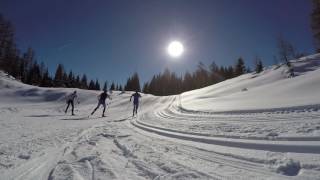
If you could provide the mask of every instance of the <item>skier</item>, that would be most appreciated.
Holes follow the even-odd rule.
[[[139,98],[141,98],[141,96],[138,92],[137,90],[130,98],[130,103],[133,96],[133,117],[136,113],[137,116],[137,112],[139,104]]]
[[[67,111],[71,103],[72,111],[72,115],[76,115],[74,113],[74,101],[77,97],[77,93],[75,90],[74,92],[67,96],[66,95],[66,100],[67,106],[65,110],[65,113],[67,113]],[[78,104],[80,103],[78,100]]]
[[[106,117],[105,116],[104,112],[105,114],[106,104],[106,98],[109,98],[111,100],[113,99],[108,95],[106,90],[104,90],[104,92],[99,95],[98,98],[98,104],[96,108],[95,108],[91,114],[92,115],[94,114],[96,110],[101,106],[99,105],[103,105],[104,108],[103,111],[102,117]]]

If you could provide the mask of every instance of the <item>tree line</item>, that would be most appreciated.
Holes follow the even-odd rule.
[[[62,64],[58,64],[57,68],[53,77],[50,74],[48,68],[43,62],[39,63],[35,58],[35,52],[32,48],[28,48],[26,52],[21,53],[17,46],[15,42],[15,35],[13,25],[0,14],[0,69],[3,70],[23,83],[43,87],[61,87],[76,88],[94,90],[101,90],[100,84],[98,80],[88,80],[86,73],[81,76],[74,73],[70,70],[69,72],[65,70],[64,66]],[[122,89],[122,87],[113,83],[112,83],[110,87],[111,90],[115,90]],[[107,82],[105,82],[103,88],[107,90]]]
[[[250,69],[246,67],[243,58],[240,57],[236,62],[235,66],[229,66],[225,67],[223,66],[219,66],[214,62],[208,67],[199,61],[196,69],[193,73],[187,72],[182,76],[178,76],[173,72],[168,69],[166,69],[161,73],[152,77],[151,81],[147,82],[143,85],[143,92],[161,96],[164,95],[172,95],[181,93],[187,91],[201,88],[218,83],[227,79],[233,78],[251,71]],[[262,61],[260,65],[262,66]]]

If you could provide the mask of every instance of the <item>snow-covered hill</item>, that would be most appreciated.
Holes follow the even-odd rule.
[[[259,74],[255,73],[246,74],[236,78],[231,79],[215,85],[181,94],[182,95],[181,102],[184,108],[194,110],[213,112],[224,111],[255,110],[259,110],[276,108],[304,106],[314,105],[318,107],[320,102],[320,97],[319,93],[320,87],[320,55],[313,55],[292,61],[292,65],[295,72],[296,77],[292,78],[288,78],[288,69],[286,65],[269,67]]]
[[[113,92],[105,118],[100,118],[101,109],[93,116],[87,117],[96,105],[98,91],[77,90],[81,104],[76,104],[76,116],[64,115],[65,102],[64,97],[76,89],[56,88],[41,88],[23,84],[0,71],[0,180],[21,179],[25,180],[90,179],[320,179],[320,95],[320,55],[317,54],[292,61],[296,77],[288,78],[288,68],[283,65],[269,67],[259,74],[251,73],[204,88],[187,92],[177,96],[159,97],[143,94],[138,117],[131,118],[132,106],[129,100],[131,93]]]

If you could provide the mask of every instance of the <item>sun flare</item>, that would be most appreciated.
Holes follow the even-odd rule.
[[[179,57],[183,54],[184,50],[183,44],[181,42],[177,41],[173,41],[171,42],[170,42],[167,49],[168,53],[171,57]]]

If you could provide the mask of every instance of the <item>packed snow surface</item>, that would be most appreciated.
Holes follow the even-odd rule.
[[[59,180],[68,179],[72,180],[125,179],[244,179],[320,179],[320,55],[317,54],[292,61],[295,77],[288,77],[288,68],[284,65],[272,66],[259,73],[250,73],[204,88],[174,96],[160,97],[143,94],[137,118],[132,116],[132,105],[129,101],[132,92],[123,93],[115,91],[111,94],[112,100],[108,102],[107,117],[101,118],[102,108],[92,116],[88,116],[96,106],[98,91],[77,90],[80,103],[75,105],[76,115],[65,114],[65,97],[75,89],[59,88],[40,88],[24,84],[0,71],[0,180]]]

